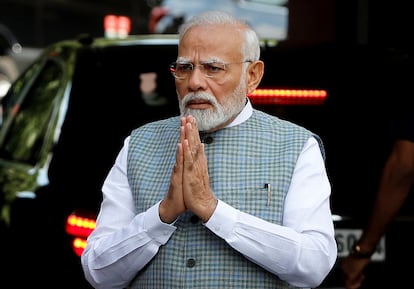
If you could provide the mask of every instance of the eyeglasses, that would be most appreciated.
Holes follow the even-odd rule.
[[[191,74],[194,71],[195,67],[200,67],[199,68],[206,78],[219,78],[225,75],[226,71],[226,67],[231,64],[236,64],[249,63],[253,62],[250,60],[246,60],[242,62],[228,63],[224,63],[212,61],[210,62],[206,62],[196,65],[190,62],[175,62],[171,63],[169,67],[172,74],[176,79],[182,80],[188,78]]]

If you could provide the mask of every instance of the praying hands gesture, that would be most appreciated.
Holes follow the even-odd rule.
[[[191,116],[181,117],[180,136],[180,141],[178,145],[175,165],[172,172],[169,190],[159,208],[160,217],[163,222],[170,223],[174,221],[178,216],[188,210],[192,211],[195,214],[204,222],[208,221],[217,206],[217,200],[211,190],[209,180],[207,161],[204,150],[204,145],[200,140],[198,128],[194,117]]]

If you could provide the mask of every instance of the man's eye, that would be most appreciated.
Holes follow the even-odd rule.
[[[186,71],[192,71],[193,69],[193,68],[192,64],[177,64],[176,70],[177,69],[179,71],[185,72]]]
[[[224,66],[222,64],[214,63],[203,64],[205,70],[210,73],[216,73],[224,70]]]

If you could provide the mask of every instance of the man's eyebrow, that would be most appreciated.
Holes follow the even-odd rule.
[[[209,63],[213,63],[215,62],[220,63],[224,63],[226,62],[217,57],[213,57],[203,60],[201,60],[200,63],[204,64]],[[191,63],[191,60],[189,58],[185,57],[178,57],[176,61],[176,62],[185,63]]]
[[[190,59],[189,59],[185,57],[178,57],[176,61],[182,63],[190,63],[191,62]]]

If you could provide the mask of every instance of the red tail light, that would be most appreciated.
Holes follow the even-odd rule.
[[[80,257],[85,248],[87,244],[87,243],[86,239],[82,238],[74,238],[72,242],[72,248],[74,251],[76,255]]]
[[[86,239],[96,226],[96,222],[93,214],[89,214],[74,212],[68,216],[66,223],[66,227],[65,229],[67,234],[73,237],[72,248],[77,256],[80,256],[85,248],[87,243]]]
[[[104,17],[104,23],[105,37],[110,38],[124,38],[128,36],[131,30],[131,20],[129,17],[125,16],[120,16],[109,14]]]
[[[322,105],[325,101],[328,95],[326,90],[295,89],[256,89],[249,97],[253,104],[267,104],[290,105]]]

